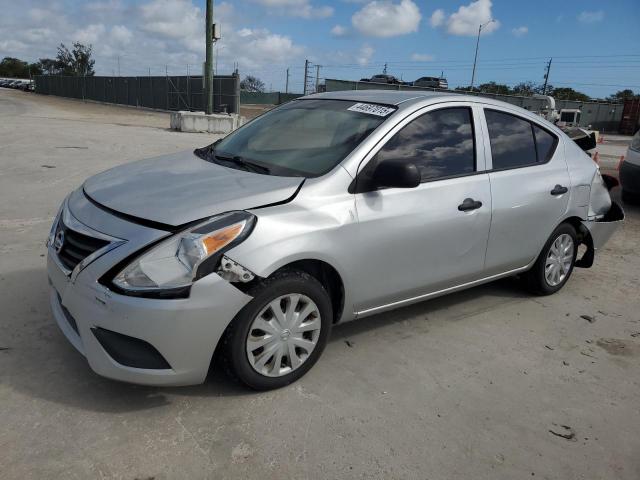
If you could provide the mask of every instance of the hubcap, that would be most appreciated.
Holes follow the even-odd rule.
[[[573,260],[574,252],[574,243],[572,237],[567,234],[560,234],[552,244],[547,256],[545,264],[545,279],[548,285],[554,287],[558,285],[564,281],[570,271]]]
[[[321,326],[321,319],[318,307],[309,297],[301,294],[288,294],[275,299],[265,306],[252,322],[246,342],[246,349],[249,361],[254,370],[263,375],[271,377],[277,377],[285,375],[299,368],[309,357],[316,346],[319,338]]]

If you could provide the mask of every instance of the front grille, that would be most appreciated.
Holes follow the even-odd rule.
[[[81,261],[96,251],[106,246],[109,242],[105,240],[91,237],[68,228],[60,219],[54,243],[59,260],[67,269],[72,271]],[[57,249],[60,238],[62,238],[62,246]]]

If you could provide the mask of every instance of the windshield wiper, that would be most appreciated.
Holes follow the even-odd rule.
[[[262,165],[257,164],[237,155],[233,156],[228,156],[220,154],[213,154],[216,159],[230,162],[244,168],[245,170],[255,172],[253,173],[270,174],[270,169]]]

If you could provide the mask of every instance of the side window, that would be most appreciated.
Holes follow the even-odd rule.
[[[385,144],[370,164],[376,165],[380,161],[388,159],[401,159],[415,163],[421,173],[422,182],[440,178],[471,173],[475,171],[475,154],[472,118],[471,109],[464,107],[438,109],[424,114],[407,125]]]
[[[536,164],[537,160],[536,147],[531,123],[519,117],[506,113],[485,109],[485,115],[488,126],[492,157],[494,170],[513,168]]]
[[[557,137],[536,125],[533,126],[537,149],[537,158],[539,163],[544,163],[550,160],[554,153],[557,145],[558,140]]]

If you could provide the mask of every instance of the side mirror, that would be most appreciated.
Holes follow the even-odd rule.
[[[377,187],[404,188],[415,188],[421,183],[421,175],[416,165],[412,163],[402,160],[390,159],[381,161],[376,167],[372,176],[373,184]]]

